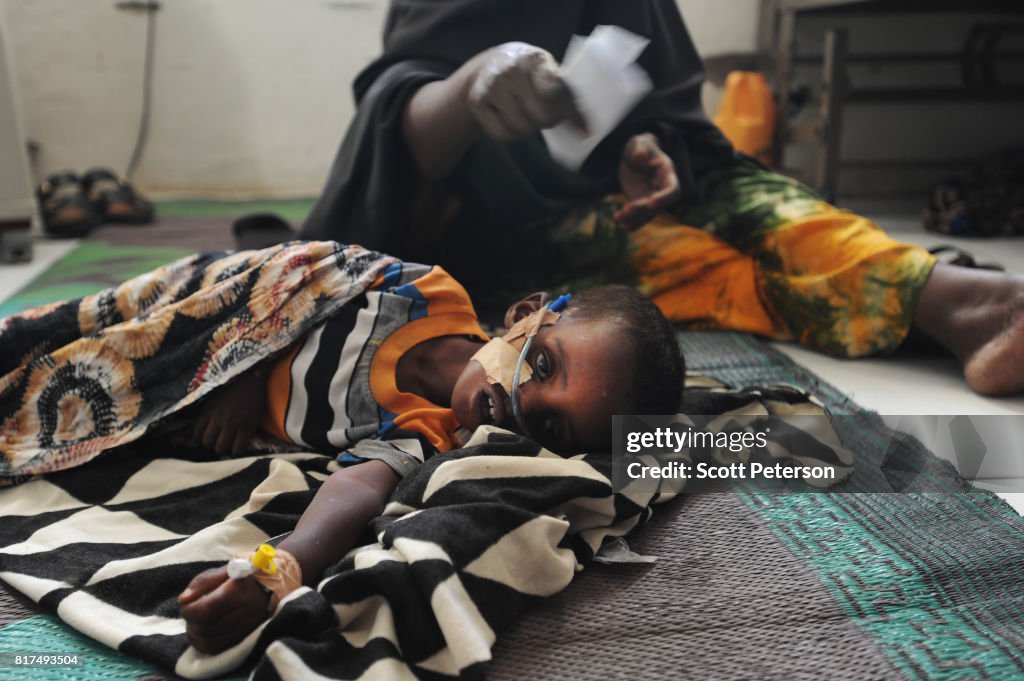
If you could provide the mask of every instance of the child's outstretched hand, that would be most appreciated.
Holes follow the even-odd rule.
[[[267,618],[268,593],[252,577],[236,580],[228,576],[226,565],[198,574],[178,597],[181,615],[187,622],[186,633],[191,644],[201,652],[211,654],[220,652],[239,642]]]
[[[656,137],[648,132],[631,137],[624,148],[619,168],[620,186],[628,201],[613,217],[623,228],[634,229],[641,227],[653,218],[656,213],[679,200],[681,192],[673,161],[661,148]]]
[[[247,372],[231,383],[217,389],[202,404],[196,420],[193,437],[197,442],[221,455],[238,455],[244,452],[246,447],[259,427],[263,414],[267,376],[263,368],[259,367]]]

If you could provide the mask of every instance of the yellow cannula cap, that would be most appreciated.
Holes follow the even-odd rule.
[[[267,574],[275,574],[277,570],[274,560],[276,553],[275,549],[270,544],[261,544],[254,553],[251,559],[253,566],[257,569]]]

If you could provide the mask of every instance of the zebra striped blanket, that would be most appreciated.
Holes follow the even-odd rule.
[[[371,539],[329,570],[315,589],[303,587],[285,599],[271,618],[238,645],[218,655],[203,655],[188,646],[175,598],[194,575],[291,528],[336,463],[328,457],[307,453],[253,456],[211,461],[204,453],[144,440],[77,469],[52,474],[0,492],[0,577],[80,631],[112,647],[193,679],[210,678],[239,668],[252,669],[253,679],[391,679],[480,677],[498,635],[531,599],[549,596],[565,588],[608,538],[624,535],[650,517],[651,504],[672,497],[663,493],[611,493],[609,455],[561,458],[520,437],[497,429],[481,428],[465,449],[435,457],[404,479],[382,516],[373,522]]]
[[[326,678],[408,678],[426,675],[471,677],[488,658],[496,636],[529,598],[550,595],[564,588],[608,536],[624,534],[646,518],[653,494],[633,498],[611,494],[607,473],[608,457],[559,458],[514,435],[481,430],[466,449],[433,459],[405,480],[372,530],[376,540],[356,550],[328,572],[317,588],[295,591],[260,629],[234,648],[212,657],[189,648],[174,598],[195,574],[294,526],[318,485],[337,465],[329,458],[312,454],[292,454],[209,461],[180,450],[170,459],[154,445],[143,452],[122,451],[74,471],[61,472],[0,492],[0,577],[92,638],[191,678],[208,678],[255,663],[254,679],[306,679],[312,670]]]

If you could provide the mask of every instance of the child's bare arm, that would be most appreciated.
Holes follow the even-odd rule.
[[[323,483],[292,533],[278,547],[293,554],[301,567],[304,584],[311,585],[317,582],[326,568],[339,560],[353,547],[370,520],[379,515],[398,482],[398,475],[385,463],[372,460],[337,471]],[[268,596],[252,578],[237,580],[229,578],[225,566],[199,574],[178,598],[182,616],[187,622],[187,634],[194,647],[202,652],[213,653],[226,649],[241,640],[265,619]]]
[[[294,531],[279,546],[296,557],[302,569],[304,584],[311,585],[317,582],[325,569],[339,560],[353,547],[370,520],[379,515],[398,483],[400,477],[390,466],[381,461],[371,460],[361,464],[345,468],[331,475],[322,485],[298,522]]]

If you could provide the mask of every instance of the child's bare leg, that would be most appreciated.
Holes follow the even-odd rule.
[[[975,392],[990,395],[1007,395],[1024,391],[1024,277],[1004,273],[958,267],[940,263],[935,266],[920,295],[914,317],[914,326],[950,350],[963,363],[965,379]]]

